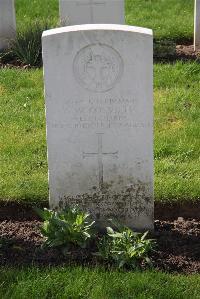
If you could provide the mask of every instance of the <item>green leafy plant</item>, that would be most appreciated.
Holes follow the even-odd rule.
[[[155,244],[154,240],[146,238],[148,233],[149,232],[141,233],[133,232],[130,228],[123,226],[118,226],[118,231],[115,231],[112,227],[107,227],[107,235],[103,237],[100,241],[98,245],[98,252],[96,255],[102,258],[106,261],[116,264],[120,268],[125,266],[133,268],[137,267],[140,263],[144,262],[150,265],[151,263],[148,255],[152,251]]]
[[[90,221],[89,214],[82,211],[76,206],[72,208],[68,207],[60,211],[49,210],[45,208],[44,210],[36,209],[38,213],[44,221],[41,231],[42,234],[45,238],[45,245],[52,247],[61,247],[66,249],[64,250],[68,250],[74,246],[78,246],[82,248],[86,248],[87,242],[92,236],[92,227],[95,221]]]
[[[42,64],[42,46],[41,39],[43,31],[44,31],[50,28],[47,22],[40,22],[36,21],[29,26],[18,30],[16,38],[10,41],[10,45],[9,48],[0,54],[0,58],[3,63],[7,63],[11,62],[18,63],[31,66],[40,67]]]

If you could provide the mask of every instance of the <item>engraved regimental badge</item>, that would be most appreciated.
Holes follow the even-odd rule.
[[[75,57],[73,64],[74,71],[74,75],[79,84],[86,89],[95,92],[104,92],[109,90],[113,88],[115,84],[119,81],[122,75],[123,71],[123,62],[121,57],[117,51],[111,47],[103,44],[93,44],[85,47],[80,50]]]

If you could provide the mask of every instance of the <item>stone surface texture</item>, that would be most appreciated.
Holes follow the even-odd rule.
[[[16,26],[15,11],[14,0],[0,0],[0,50],[7,48],[9,44],[9,41],[15,37],[16,31]]]
[[[45,87],[48,152],[50,197],[50,207],[56,207],[68,204],[73,205],[77,203],[85,209],[90,211],[100,224],[104,223],[105,219],[113,217],[119,221],[139,230],[153,228],[153,44],[152,31],[148,29],[122,25],[97,25],[79,25],[50,30],[43,33],[43,52]]]
[[[199,49],[200,49],[200,0],[195,0],[195,3],[194,8],[195,6],[194,13],[194,49],[195,51]]]
[[[91,24],[100,23],[111,24],[124,24],[125,22],[124,4],[124,0],[60,0],[60,17],[62,25],[68,25]]]

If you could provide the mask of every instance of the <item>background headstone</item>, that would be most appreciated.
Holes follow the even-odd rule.
[[[45,82],[46,110],[50,196],[50,206],[55,207],[77,203],[85,210],[89,210],[95,218],[103,225],[105,219],[113,217],[125,224],[138,229],[151,229],[153,225],[153,102],[152,98],[153,90],[153,49],[152,30],[122,25],[102,25],[86,25],[72,26],[46,31],[43,35],[43,55]]]
[[[194,50],[196,50],[200,48],[200,0],[195,0],[194,17]]]
[[[0,50],[7,48],[10,40],[11,39],[15,38],[16,30],[15,10],[14,4],[14,0],[0,0]]]
[[[124,5],[124,0],[60,0],[60,17],[62,25],[68,25],[89,24],[102,23],[109,24],[113,23],[114,24],[125,24]]]

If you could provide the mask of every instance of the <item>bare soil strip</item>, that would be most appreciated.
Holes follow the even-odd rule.
[[[6,220],[0,222],[0,266],[13,266],[30,265],[35,264],[39,266],[52,265],[62,265],[77,264],[94,266],[99,264],[99,262],[91,252],[95,252],[97,250],[95,244],[91,244],[90,249],[72,250],[70,254],[63,256],[59,250],[55,249],[46,249],[42,248],[43,240],[39,228],[42,223],[36,220],[30,221],[10,221]],[[200,273],[200,221],[194,220],[185,220],[182,218],[178,218],[178,220],[172,221],[155,221],[155,231],[152,237],[156,239],[157,243],[157,247],[151,257],[154,268],[164,271],[182,273]]]

